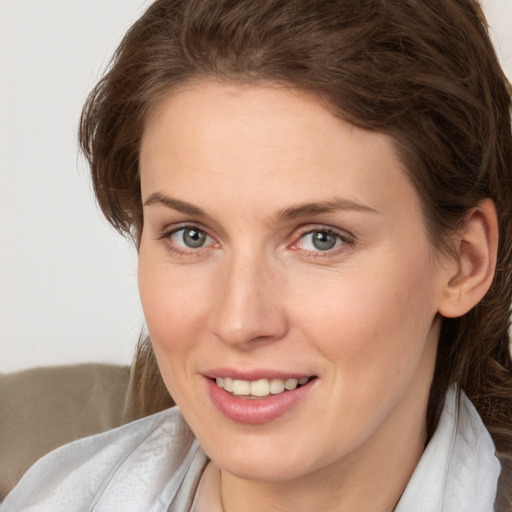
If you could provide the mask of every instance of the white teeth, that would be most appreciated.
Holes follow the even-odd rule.
[[[233,379],[229,378],[225,377],[227,378],[224,378],[224,383],[223,387],[226,391],[231,392],[233,391]]]
[[[310,381],[310,377],[303,377],[299,379],[294,378],[286,379],[262,379],[254,381],[249,381],[236,379],[232,379],[227,377],[217,377],[216,380],[217,385],[226,391],[231,392],[237,396],[244,396],[265,397],[271,394],[278,394],[296,389],[299,386],[305,385]]]
[[[259,380],[250,382],[250,394],[253,396],[268,396],[270,393],[270,387],[268,379],[263,379]]]
[[[232,387],[232,391],[234,395],[249,395],[250,393],[251,382],[247,381],[234,379]]]
[[[271,395],[272,394],[277,394],[282,393],[285,389],[285,385],[283,380],[279,379],[272,379],[270,382],[270,386],[269,386]]]
[[[293,379],[288,379],[285,383],[285,388],[288,390],[292,390],[296,389],[298,383],[298,379],[295,379],[291,378]]]

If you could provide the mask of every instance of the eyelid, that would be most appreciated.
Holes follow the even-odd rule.
[[[199,223],[191,221],[180,222],[169,224],[160,229],[159,232],[158,239],[165,238],[178,231],[184,229],[188,228],[195,229],[202,231],[212,238],[214,237],[210,235],[209,230]]]

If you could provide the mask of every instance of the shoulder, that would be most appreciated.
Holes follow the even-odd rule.
[[[132,503],[132,496],[142,499],[154,499],[169,480],[180,468],[193,451],[197,449],[197,443],[177,407],[170,409],[101,434],[76,441],[55,450],[38,461],[25,475],[2,504],[2,512],[26,511],[51,512],[87,510],[101,502],[110,501],[116,504],[118,494]],[[140,475],[144,475],[147,481],[141,481]]]

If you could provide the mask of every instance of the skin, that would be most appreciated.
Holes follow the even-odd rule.
[[[144,220],[139,257],[139,288],[147,325],[165,383],[210,458],[219,470],[224,510],[327,510],[389,511],[395,507],[423,451],[426,438],[425,417],[439,333],[439,313],[446,302],[446,288],[455,271],[451,258],[435,253],[425,228],[419,196],[410,182],[388,136],[359,129],[334,116],[312,96],[292,89],[201,81],[172,92],[150,115],[143,137],[140,164]],[[218,367],[283,370],[317,377],[304,399],[281,417],[260,425],[247,425],[228,420],[212,403],[206,390],[204,373]],[[187,247],[179,230],[184,225],[196,227],[208,235],[202,248]],[[334,232],[335,248],[321,251],[311,243],[311,230]],[[316,212],[302,205],[336,201],[338,207]],[[169,198],[187,203],[188,207],[170,202]]]

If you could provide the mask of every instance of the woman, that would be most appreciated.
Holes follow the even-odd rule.
[[[512,139],[510,121],[510,89],[497,62],[479,6],[474,0],[340,0],[336,1],[158,0],[129,31],[116,54],[110,70],[90,95],[82,116],[81,143],[90,163],[98,201],[111,224],[134,237],[139,251],[139,287],[150,338],[141,344],[133,369],[143,414],[168,399],[164,386],[179,406],[102,435],[64,447],[36,464],[4,503],[5,510],[168,510],[222,511],[280,510],[471,511],[511,510],[512,369],[508,332],[512,266]]]

